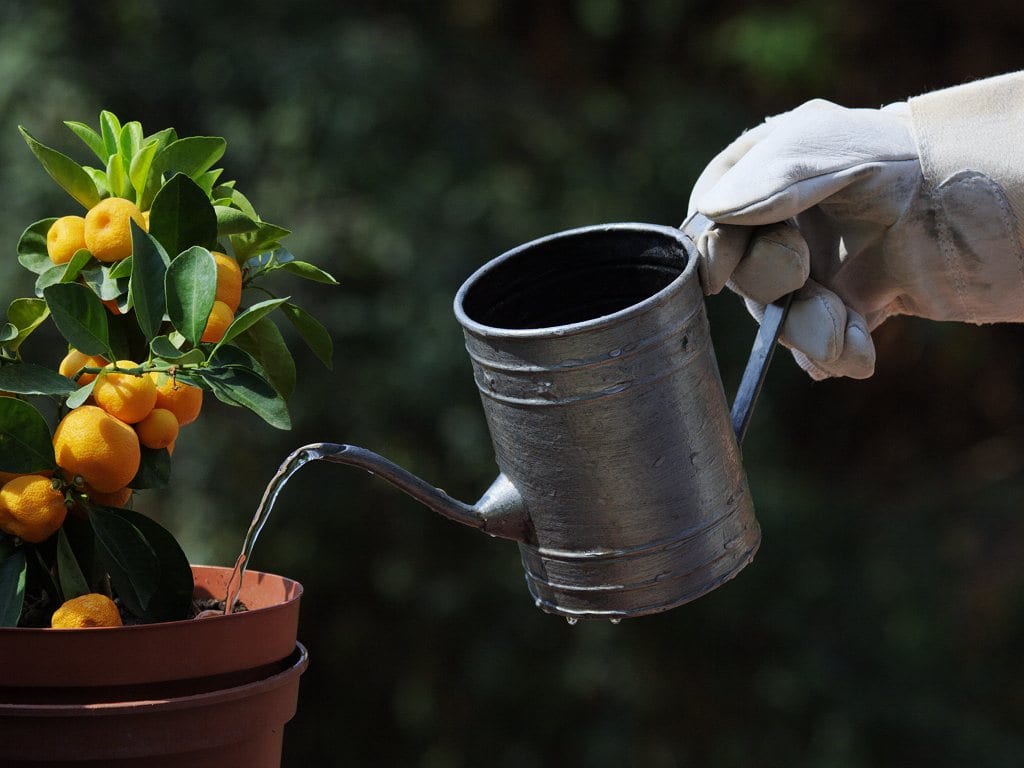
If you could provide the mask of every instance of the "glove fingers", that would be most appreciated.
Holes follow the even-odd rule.
[[[780,336],[785,344],[800,350],[815,363],[826,364],[836,361],[842,353],[848,316],[846,306],[836,294],[812,280],[808,280],[804,287],[792,303]]]
[[[793,301],[780,337],[780,343],[790,348],[796,362],[814,379],[820,380],[836,376],[844,376],[858,379],[869,378],[874,372],[876,353],[866,320],[856,311],[844,305],[838,296],[809,279],[799,298]],[[747,308],[760,323],[766,306],[746,298]]]
[[[691,192],[688,207],[688,215],[692,214],[697,208],[696,202],[706,192],[716,185],[720,178],[739,162],[745,154],[765,137],[773,128],[770,122],[765,122],[743,133],[712,159],[698,178]]]
[[[699,255],[698,272],[705,295],[717,294],[728,282],[749,246],[752,230],[747,227],[724,225],[715,225],[704,231],[698,239],[697,248]]]
[[[732,272],[730,286],[736,291],[762,304],[770,303],[806,284],[810,273],[810,257],[808,245],[797,228],[784,222],[773,225],[755,229],[745,255]]]
[[[856,379],[865,379],[874,374],[876,352],[865,319],[854,310],[847,308],[847,328],[844,336],[843,351],[837,360],[829,363],[813,361],[805,354],[794,348],[792,353],[797,363],[815,379],[820,380],[831,377],[843,376]]]
[[[696,207],[712,221],[734,224],[759,225],[786,220],[845,189],[855,182],[875,175],[892,165],[903,162],[918,163],[916,147],[908,125],[893,111],[883,114],[877,110],[848,110],[821,101],[808,103],[788,114],[786,119],[769,122],[773,129],[762,134],[760,142],[748,147],[709,187],[702,184]]]

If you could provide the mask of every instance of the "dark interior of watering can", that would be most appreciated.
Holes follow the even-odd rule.
[[[679,242],[664,233],[642,230],[612,229],[584,231],[550,238],[511,253],[481,273],[463,296],[463,311],[475,322],[495,328],[514,329],[538,329],[584,322],[626,309],[658,293],[681,274],[687,263],[688,254]]]

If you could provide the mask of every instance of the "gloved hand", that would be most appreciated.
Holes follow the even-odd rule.
[[[843,375],[862,379],[874,373],[875,351],[870,332],[890,316],[901,314],[978,323],[1024,320],[1024,142],[1024,72],[934,93],[881,109],[846,109],[819,99],[769,120],[738,138],[708,165],[693,190],[690,205],[716,223],[698,242],[702,283],[706,293],[716,293],[726,284],[745,298],[748,307],[759,320],[765,304],[799,288],[781,336],[802,367],[816,379]]]

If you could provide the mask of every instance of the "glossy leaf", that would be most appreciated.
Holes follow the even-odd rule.
[[[278,327],[270,317],[264,317],[234,339],[234,343],[253,357],[261,366],[269,382],[286,401],[294,390],[296,382],[296,364]]]
[[[54,266],[48,255],[47,246],[47,235],[51,226],[57,219],[52,217],[35,222],[25,229],[20,238],[17,246],[18,260],[23,267],[36,274],[41,274]]]
[[[110,111],[104,110],[100,115],[100,124],[102,137],[106,154],[104,161],[119,150],[119,141],[121,130],[121,124],[117,117]]]
[[[216,264],[209,251],[200,247],[191,247],[172,260],[165,277],[165,284],[167,312],[174,327],[193,345],[198,345],[212,308],[215,296],[217,275]]]
[[[255,231],[229,237],[239,259],[243,261],[254,255],[275,249],[283,237],[291,232],[287,229],[265,222],[261,222]]]
[[[69,128],[94,154],[101,162],[106,163],[107,157],[102,137],[96,131],[86,124],[76,121],[64,121],[65,126]]]
[[[8,351],[15,352],[30,334],[49,317],[50,312],[44,300],[37,298],[19,298],[12,301],[8,308],[7,317],[8,322],[16,329],[16,335],[11,339],[4,342]]]
[[[228,404],[247,408],[275,428],[286,430],[292,428],[286,402],[267,381],[254,372],[235,367],[205,369],[200,375],[219,400]]]
[[[141,147],[131,159],[129,167],[129,178],[139,198],[140,198],[147,185],[154,158],[160,147],[158,142],[153,139],[147,139]]]
[[[141,618],[149,622],[180,620],[186,618],[191,607],[194,588],[194,582],[190,565],[187,557],[171,533],[150,518],[130,510],[118,509],[111,512],[134,526],[143,536],[155,554],[159,564],[159,579],[148,606]]]
[[[109,355],[110,348],[107,315],[107,311],[95,293],[86,286],[76,283],[65,283],[50,286],[44,290],[44,297],[49,307],[55,323],[62,334],[73,347],[88,355]]]
[[[78,388],[67,397],[65,402],[68,409],[73,409],[85,404],[91,395],[96,382],[94,378],[86,384]]]
[[[122,158],[125,168],[127,173],[129,165],[143,144],[143,132],[141,124],[137,121],[132,121],[123,125],[120,132],[118,153]]]
[[[172,176],[178,172],[194,179],[200,176],[208,170],[222,157],[227,145],[223,138],[198,136],[173,140],[157,152],[153,160],[147,183],[139,202],[140,208],[146,210],[152,202],[160,187],[161,178],[166,175]]]
[[[37,141],[24,128],[19,127],[20,132],[33,153],[53,180],[88,210],[101,200],[96,186],[89,174],[77,163],[65,155]]]
[[[213,247],[217,238],[217,216],[205,192],[185,174],[176,174],[161,189],[153,201],[150,217],[149,233],[159,241],[169,255],[173,257],[191,246]]]
[[[170,453],[165,449],[151,449],[143,447],[141,451],[141,458],[140,467],[136,475],[128,485],[134,489],[158,489],[166,487],[170,483],[171,471]]]
[[[134,260],[131,255],[113,264],[109,267],[108,277],[111,279],[117,279],[130,278],[134,267]]]
[[[331,275],[325,271],[309,263],[302,261],[295,260],[286,262],[280,266],[281,270],[298,276],[308,280],[333,285],[338,285],[338,281]]]
[[[222,338],[218,343],[218,346],[226,344],[280,306],[287,302],[288,298],[269,299],[255,304],[236,316]]]
[[[25,395],[50,395],[61,396],[73,390],[74,384],[68,379],[50,368],[31,363],[22,362],[0,366],[0,390]],[[5,402],[0,397],[0,403]]]
[[[0,627],[14,627],[18,624],[24,604],[27,570],[27,562],[24,547],[19,547],[5,557],[0,564]]]
[[[16,398],[2,397],[0,401],[0,471],[19,473],[37,472],[54,469],[56,464],[49,427],[40,413],[30,404]],[[0,367],[0,373],[21,365]]]
[[[138,528],[115,512],[102,507],[89,505],[89,518],[96,536],[98,556],[108,571],[114,589],[131,612],[139,616],[144,615],[159,585],[160,577],[160,564],[155,552]]]
[[[61,593],[64,600],[69,600],[91,592],[89,584],[72,548],[69,538],[62,528],[58,531],[57,548],[57,576]]]
[[[166,309],[165,276],[169,259],[158,241],[139,227],[135,222],[131,221],[131,233],[133,248],[133,260],[129,291],[139,327],[148,342],[155,338],[159,333]]]
[[[120,154],[113,154],[109,159],[106,169],[106,173],[109,189],[112,194],[117,197],[128,198],[132,197],[127,171],[125,167],[123,159]]]
[[[214,205],[216,215],[218,236],[223,236],[255,231],[259,226],[258,222],[237,208],[221,205]]]
[[[333,370],[333,341],[328,329],[306,311],[297,305],[287,302],[282,308],[283,313],[291,322],[307,345],[329,370]]]

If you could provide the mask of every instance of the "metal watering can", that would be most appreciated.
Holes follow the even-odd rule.
[[[460,287],[453,306],[462,328],[501,473],[475,505],[464,504],[372,451],[349,445],[316,444],[317,458],[362,468],[383,478],[445,517],[519,543],[527,584],[539,608],[569,618],[620,619],[663,611],[697,598],[735,576],[753,558],[761,539],[740,457],[740,446],[789,302],[768,307],[730,416],[711,342],[697,266],[696,239],[711,223],[698,213],[679,229],[645,224],[609,224],[565,231],[519,246],[484,265]]]

